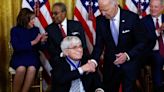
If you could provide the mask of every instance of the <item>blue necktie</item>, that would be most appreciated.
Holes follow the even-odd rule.
[[[113,38],[113,39],[115,43],[116,46],[118,43],[118,36],[119,34],[114,21],[116,20],[114,19],[113,18],[110,22],[110,27]]]

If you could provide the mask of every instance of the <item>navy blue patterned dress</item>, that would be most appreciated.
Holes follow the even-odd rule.
[[[37,36],[39,32],[39,28],[35,27],[34,27],[30,29],[25,28],[17,26],[11,29],[10,38],[11,36],[11,44],[13,48],[13,54],[11,58],[10,66],[14,68],[15,69],[20,66],[24,66],[26,67],[30,66],[34,66],[38,69],[40,65],[39,52],[38,52],[40,48],[40,43],[37,44],[33,46],[31,45],[31,41],[35,39]]]

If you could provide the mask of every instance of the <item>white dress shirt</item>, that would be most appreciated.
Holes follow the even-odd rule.
[[[156,43],[153,49],[154,50],[159,50],[159,44],[157,39],[156,42]],[[160,27],[162,24],[162,16],[161,14],[158,18],[158,21]],[[157,18],[153,17],[152,16],[153,20],[155,26],[156,28],[156,19]],[[158,38],[159,35],[160,37],[160,35],[157,31],[156,29],[155,32]],[[162,34],[162,38],[164,42],[164,34]]]

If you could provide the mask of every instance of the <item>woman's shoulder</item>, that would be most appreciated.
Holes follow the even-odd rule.
[[[28,28],[17,25],[17,26],[12,27],[11,30],[30,30]],[[37,27],[34,28],[37,29]],[[38,27],[38,29],[39,29],[39,28]]]
[[[15,26],[11,28],[11,33],[15,33],[19,32],[20,34],[21,30],[26,30],[22,27],[18,26]]]
[[[23,28],[19,26],[15,26],[10,29],[12,30],[18,30]]]
[[[32,30],[38,32],[40,32],[39,28],[35,26],[29,30]]]

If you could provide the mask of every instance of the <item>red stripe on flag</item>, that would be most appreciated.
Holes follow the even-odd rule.
[[[94,16],[92,21],[93,25],[94,31],[96,30],[96,17]]]
[[[46,28],[48,24],[47,23],[47,22],[41,12],[42,11],[39,11],[39,15],[38,18],[40,22],[44,29]]]
[[[50,13],[51,19],[52,17],[52,13],[50,12],[51,10],[50,11],[50,6],[49,2],[46,2],[45,5],[46,6],[48,11]]]
[[[77,8],[75,6],[74,13],[74,14],[78,19],[81,23],[87,35],[88,36],[91,43],[93,46],[93,36],[86,22],[83,18],[81,14]]]

